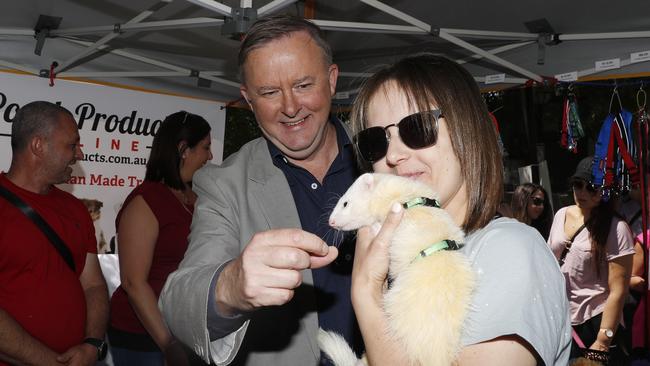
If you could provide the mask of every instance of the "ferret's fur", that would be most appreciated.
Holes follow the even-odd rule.
[[[454,362],[460,349],[460,335],[474,285],[474,276],[466,257],[458,251],[442,250],[423,258],[418,258],[421,251],[433,244],[446,239],[462,243],[464,234],[443,209],[423,206],[417,206],[405,210],[402,220],[394,235],[389,248],[389,276],[392,280],[391,286],[384,295],[384,307],[388,321],[387,337],[398,343],[412,365],[449,366]],[[351,230],[383,222],[394,202],[404,203],[418,197],[438,198],[427,185],[391,174],[365,174],[358,178],[338,202],[330,217],[330,226],[342,230]],[[322,330],[318,340],[322,350],[339,366],[352,366],[359,362],[348,345],[340,338],[327,337]],[[350,352],[354,361],[350,361]]]

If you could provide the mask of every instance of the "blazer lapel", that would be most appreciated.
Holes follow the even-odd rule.
[[[265,139],[261,140],[251,157],[250,163],[251,167],[249,179],[255,183],[250,185],[252,198],[259,203],[260,211],[271,229],[284,228],[301,228],[300,220],[289,185],[283,172],[273,164]],[[307,312],[303,318],[303,323],[308,334],[311,347],[317,360],[320,356],[320,349],[317,342],[318,330],[318,320],[317,311]],[[316,309],[315,296],[301,296],[301,305],[308,309]],[[303,285],[307,287],[313,287],[313,277],[310,269],[302,271],[303,279]]]

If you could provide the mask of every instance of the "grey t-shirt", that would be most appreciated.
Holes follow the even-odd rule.
[[[461,338],[462,346],[472,345],[508,335],[516,335],[527,341],[536,351],[547,366],[568,364],[571,341],[571,332],[569,310],[564,278],[560,271],[557,261],[539,233],[533,228],[509,218],[499,218],[492,221],[485,227],[467,236],[462,251],[468,258],[475,273],[477,282]]]

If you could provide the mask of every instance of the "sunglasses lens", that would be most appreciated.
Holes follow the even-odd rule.
[[[544,200],[536,197],[532,199],[532,203],[536,206],[542,206],[544,204]]]
[[[356,139],[357,148],[363,159],[371,163],[372,163],[382,158],[386,155],[388,148],[388,143],[384,129],[380,127],[372,127],[362,131],[357,134]]]
[[[589,193],[594,194],[597,192],[598,188],[592,183],[587,183],[589,184],[585,184],[586,188]]]
[[[596,194],[599,188],[592,183],[589,183],[583,180],[575,180],[571,182],[572,187],[574,191],[578,191],[584,189],[585,189],[591,194]]]
[[[403,118],[397,125],[399,136],[403,143],[410,148],[415,149],[422,149],[434,145],[437,141],[438,118],[442,117],[439,110],[416,113]],[[389,143],[386,130],[390,127],[396,125],[389,125],[386,127],[370,127],[358,133],[355,138],[357,148],[363,159],[371,163],[378,161],[386,155]],[[427,128],[432,121],[434,124],[431,128]]]
[[[575,180],[571,182],[571,183],[573,190],[582,190],[585,186],[585,182],[580,180]]]
[[[422,149],[434,145],[437,140],[437,117],[431,112],[423,112],[410,115],[401,120],[398,125],[400,138],[407,146],[413,149]],[[435,124],[434,127],[427,130],[427,125],[431,120],[432,118]],[[425,118],[429,116],[431,119]]]

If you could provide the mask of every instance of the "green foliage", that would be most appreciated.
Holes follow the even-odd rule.
[[[248,109],[230,107],[226,109],[226,120],[224,142],[224,153],[223,151],[224,160],[233,153],[238,151],[244,144],[262,135],[253,113]]]

